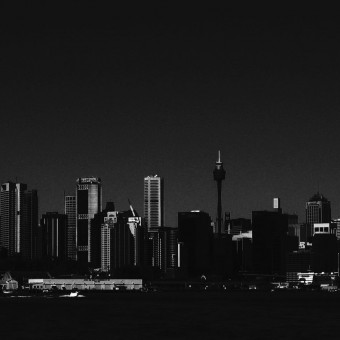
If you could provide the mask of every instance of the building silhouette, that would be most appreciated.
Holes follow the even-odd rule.
[[[64,212],[67,217],[67,234],[68,239],[67,254],[68,258],[69,258],[73,260],[77,260],[76,237],[76,227],[77,213],[76,196],[65,196],[64,199]]]
[[[325,272],[336,272],[338,267],[338,244],[336,236],[336,229],[337,227],[335,223],[314,223],[313,229],[312,246],[312,264],[314,272],[318,273]]]
[[[8,256],[12,256],[15,254],[20,254],[26,260],[30,260],[36,257],[37,245],[36,246],[38,222],[38,198],[36,190],[27,191],[27,184],[8,182],[1,185],[0,198],[0,211],[1,215],[0,234],[0,241],[1,245],[5,250]]]
[[[159,226],[164,226],[164,182],[162,178],[157,175],[152,176],[144,177],[144,217],[147,229],[161,227]]]
[[[143,249],[142,247],[143,237],[141,219],[134,211],[129,210],[124,212],[112,211],[108,211],[104,218],[104,222],[101,226],[101,270],[107,272],[129,267],[137,266],[141,265]]]
[[[192,277],[206,275],[211,272],[212,254],[212,246],[213,232],[211,224],[211,219],[208,213],[201,211],[192,211],[188,212],[178,212],[178,239],[179,245],[178,264],[181,271],[187,274],[187,276]]]
[[[100,178],[92,177],[77,178],[76,193],[77,210],[76,229],[76,236],[77,258],[79,262],[91,262],[91,220],[95,214],[101,211],[102,199],[102,187]]]
[[[286,275],[287,238],[288,228],[288,218],[286,214],[283,214],[279,211],[252,211],[252,226],[253,248],[253,269],[256,273],[265,274],[271,274]]]
[[[178,228],[164,227],[160,227],[158,228],[151,228],[148,233],[147,246],[146,244],[147,256],[147,265],[158,268],[161,272],[163,276],[171,278],[175,277],[178,264]]]
[[[29,190],[24,193],[23,218],[24,229],[22,229],[22,248],[21,252],[24,259],[29,260],[35,259],[39,257],[38,252],[38,244],[39,240],[38,233],[38,197],[37,190]]]
[[[41,222],[40,221],[42,236],[42,258],[57,258],[62,260],[66,260],[68,255],[67,240],[68,242],[67,223],[67,215],[56,212],[47,212],[42,215]]]

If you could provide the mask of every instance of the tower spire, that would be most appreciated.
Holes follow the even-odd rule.
[[[221,193],[222,182],[225,178],[225,174],[226,172],[223,167],[223,162],[221,162],[221,154],[219,149],[218,154],[218,160],[215,165],[215,168],[213,173],[214,177],[214,179],[217,183],[217,219],[218,235],[221,236],[222,215]]]

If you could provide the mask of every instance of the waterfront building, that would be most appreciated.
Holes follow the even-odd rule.
[[[67,239],[68,237],[67,254],[68,258],[73,260],[77,260],[76,237],[76,227],[77,213],[76,196],[65,196],[64,199],[64,212],[67,217]]]
[[[91,262],[91,220],[95,214],[101,211],[102,207],[102,187],[100,178],[92,177],[77,178],[76,193],[77,212],[76,227],[76,237],[77,257],[78,261],[85,262]]]
[[[152,176],[144,177],[144,216],[147,229],[160,227],[164,225],[164,182],[162,178],[157,175]]]
[[[60,214],[57,212],[47,212],[42,215],[41,221],[42,239],[42,256],[45,258],[58,258],[63,260],[67,259],[68,252],[67,243],[68,239],[67,228],[67,216],[64,214]]]

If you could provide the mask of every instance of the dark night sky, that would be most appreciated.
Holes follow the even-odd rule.
[[[234,14],[224,9],[213,9],[182,13],[157,9],[147,13],[119,11],[94,18],[70,15],[64,21],[47,16],[41,21],[31,20],[24,11],[13,20],[8,20],[1,26],[0,81],[0,110],[1,114],[0,153],[0,181],[18,180],[39,191],[40,212],[63,210],[63,192],[74,193],[76,177],[97,176],[102,178],[104,202],[112,199],[119,210],[128,209],[127,198],[131,199],[139,214],[143,213],[143,177],[157,173],[165,178],[165,219],[168,226],[177,226],[177,212],[195,209],[206,210],[214,219],[216,214],[216,187],[211,174],[220,148],[227,175],[223,188],[223,211],[231,211],[232,217],[250,217],[252,210],[270,209],[272,197],[280,197],[284,211],[298,213],[300,222],[304,222],[304,204],[317,190],[319,184],[320,190],[332,203],[333,217],[340,217],[340,191],[339,174],[340,164],[339,121],[340,55],[339,40],[340,26],[338,17],[286,15],[267,17]]]

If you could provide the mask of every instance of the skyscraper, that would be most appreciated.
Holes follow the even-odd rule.
[[[17,253],[22,253],[23,232],[25,229],[24,222],[24,195],[27,188],[27,184],[7,182],[1,185],[0,199],[1,217],[0,242],[2,247],[6,249],[8,255],[11,256]]]
[[[91,262],[91,225],[90,223],[95,214],[101,211],[102,197],[101,178],[89,177],[85,177],[83,178],[78,178],[76,188],[77,215],[76,224],[76,237],[77,259],[82,262]]]
[[[77,259],[76,242],[76,220],[77,215],[76,196],[65,196],[65,208],[64,206],[65,211],[64,212],[67,216],[67,233],[68,237],[67,248],[68,258],[75,260]]]
[[[164,182],[162,178],[157,175],[144,178],[144,216],[147,228],[147,229],[159,227],[164,225]]]
[[[307,241],[313,234],[312,232],[314,223],[331,223],[331,202],[326,199],[323,195],[318,192],[318,193],[312,196],[306,204],[306,217],[307,237]]]
[[[193,211],[189,212],[178,212],[178,241],[181,246],[179,257],[179,267],[186,272],[189,277],[193,277],[211,272],[212,256],[212,245],[213,231],[209,214],[201,211]]]
[[[23,216],[23,220],[22,220],[24,227],[21,231],[22,235],[21,246],[21,252],[24,259],[29,260],[34,259],[38,257],[37,250],[38,252],[38,199],[37,190],[29,190],[24,193]]]
[[[67,216],[64,214],[60,214],[57,212],[48,212],[42,215],[41,221],[42,235],[42,253],[43,257],[53,258],[57,258],[65,260],[67,257],[67,241],[68,237],[67,232]]]
[[[285,275],[286,271],[287,243],[288,221],[288,214],[283,214],[279,211],[252,211],[252,226],[253,248],[253,264],[255,273],[268,274],[276,274]]]

